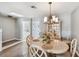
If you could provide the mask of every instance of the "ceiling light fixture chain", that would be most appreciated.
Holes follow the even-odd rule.
[[[49,14],[50,12],[48,21],[50,22],[50,19],[52,19],[51,12],[51,6],[52,2],[49,2]]]

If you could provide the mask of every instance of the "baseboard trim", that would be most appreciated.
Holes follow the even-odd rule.
[[[7,41],[18,40],[15,38],[11,38],[13,39],[8,39],[4,41],[2,41],[2,43],[9,42]]]

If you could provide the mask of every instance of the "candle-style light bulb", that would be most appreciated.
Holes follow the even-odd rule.
[[[52,16],[53,20],[54,22],[55,20],[55,16]]]
[[[58,17],[56,17],[55,20],[55,22],[58,22]]]
[[[47,17],[44,17],[44,22],[47,22]]]

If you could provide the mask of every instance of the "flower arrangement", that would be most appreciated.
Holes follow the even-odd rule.
[[[58,36],[56,32],[45,32],[42,37],[43,38],[43,42],[50,43],[51,41],[52,40],[57,38]]]
[[[45,34],[44,32],[42,39],[43,37],[43,42],[50,43],[52,38],[52,36],[51,32],[46,32]]]
[[[50,35],[48,33],[44,33],[42,37],[43,38],[43,42],[50,43]]]

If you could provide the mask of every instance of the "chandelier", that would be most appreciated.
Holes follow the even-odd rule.
[[[49,4],[49,17],[44,17],[44,24],[45,22],[48,26],[48,32],[51,31],[52,31],[52,24],[54,24],[58,22],[58,17],[54,16],[51,15],[51,6],[52,2],[47,3]]]
[[[44,22],[50,22],[48,23],[58,22],[58,17],[54,16],[51,15],[51,6],[52,2],[47,3],[49,4],[49,14],[50,12],[49,17],[44,17]]]

